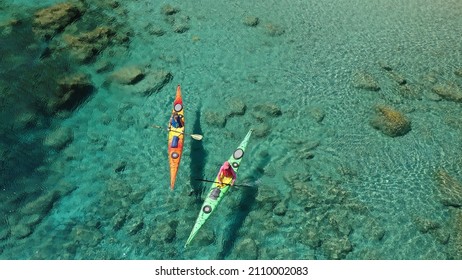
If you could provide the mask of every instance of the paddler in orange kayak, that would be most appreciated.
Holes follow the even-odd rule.
[[[175,111],[172,115],[172,117],[170,119],[170,125],[175,128],[180,128],[184,126],[184,121],[181,115],[180,115],[176,112]]]

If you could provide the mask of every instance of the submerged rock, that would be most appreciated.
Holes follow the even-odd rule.
[[[246,104],[243,102],[244,101],[232,99],[228,104],[228,115],[226,116],[230,117],[238,115],[244,115],[246,111]]]
[[[173,15],[179,12],[180,10],[180,9],[169,4],[165,4],[167,5],[163,5],[161,9],[161,13],[165,15]]]
[[[181,20],[176,20],[174,24],[173,25],[173,31],[176,33],[184,33],[190,29],[189,20],[188,18],[185,18]]]
[[[25,216],[21,219],[20,223],[26,225],[30,227],[33,227],[40,223],[42,221],[43,217],[41,214],[36,214],[38,213],[34,214],[33,214]]]
[[[151,70],[147,71],[143,79],[139,82],[134,85],[132,90],[136,93],[147,96],[158,92],[172,80],[173,76],[170,71],[162,70]]]
[[[441,83],[436,85],[432,88],[433,92],[437,94],[444,99],[451,101],[458,102],[462,102],[462,90],[457,84],[453,83]]]
[[[435,174],[438,185],[439,195],[440,200],[443,205],[448,206],[458,207],[462,207],[462,183],[457,180],[444,170],[440,169]]]
[[[273,210],[273,213],[278,216],[283,216],[285,215],[287,211],[287,207],[285,202],[282,201],[278,203]]]
[[[176,236],[176,231],[169,227],[164,227],[166,228],[162,228],[157,232],[151,235],[150,240],[159,244],[166,243],[172,243]]]
[[[269,23],[265,25],[265,29],[264,29],[266,34],[273,37],[280,36],[284,34],[285,33],[285,29],[282,27],[278,25],[271,23]]]
[[[76,36],[67,34],[63,36],[63,38],[67,45],[71,49],[71,53],[79,62],[88,62],[90,61],[112,43],[117,33],[113,29],[108,27],[102,26],[103,27],[98,27],[91,31],[82,33]]]
[[[411,121],[402,113],[391,107],[387,106],[377,106],[376,109],[377,115],[371,120],[370,124],[375,128],[381,131],[386,135],[393,137],[401,136],[407,134],[411,129]]]
[[[114,68],[114,64],[108,61],[100,61],[95,64],[96,69],[96,72],[99,73],[103,73],[108,71],[112,71]]]
[[[114,171],[117,173],[123,172],[126,169],[127,163],[126,161],[120,161],[122,162],[118,162],[115,167]]]
[[[0,229],[0,241],[4,240],[8,238],[10,234],[10,230],[8,228],[1,226],[4,228]]]
[[[11,35],[13,31],[13,27],[20,25],[22,22],[22,21],[18,19],[13,18],[8,20],[0,22],[0,35]]]
[[[65,127],[61,127],[53,131],[45,137],[44,141],[44,145],[48,147],[52,148],[56,150],[61,150],[64,148],[73,141],[73,132],[71,128]]]
[[[140,67],[136,66],[127,66],[119,69],[115,71],[110,75],[109,80],[120,84],[128,85],[132,85],[137,83],[142,80],[145,76],[144,70]]]
[[[394,70],[393,69],[391,66],[384,62],[379,62],[379,65],[382,69],[386,70],[390,78],[396,82],[400,85],[403,85],[407,83],[406,79],[400,74]]]
[[[233,253],[235,259],[251,260],[255,260],[258,259],[258,247],[255,241],[249,238],[245,238],[237,244]]]
[[[11,228],[11,235],[13,238],[20,239],[26,238],[28,236],[32,234],[32,230],[31,227],[23,224],[19,224],[14,226]]]
[[[324,119],[326,114],[324,110],[320,108],[312,108],[308,110],[308,115],[318,123],[321,123]]]
[[[427,232],[435,230],[441,227],[441,225],[437,222],[431,220],[424,217],[416,216],[413,220],[419,231],[423,233],[427,233]]]
[[[260,21],[258,17],[254,16],[249,16],[245,17],[243,21],[244,25],[252,27],[254,27],[258,25]]]
[[[55,202],[59,200],[60,198],[60,194],[58,191],[54,191],[45,194],[32,201],[27,204],[21,209],[21,213],[24,215],[28,215],[39,214],[42,216],[46,215],[52,208]]]
[[[439,228],[437,229],[431,232],[431,233],[435,238],[438,242],[444,245],[448,244],[451,235],[447,230],[446,228]]]
[[[220,127],[224,127],[226,123],[226,116],[225,116],[221,113],[213,111],[205,111],[203,115],[205,123],[206,123],[212,126]]]
[[[462,212],[460,211],[454,211],[452,214],[452,219],[451,224],[452,222],[451,235],[448,244],[448,248],[449,254],[451,259],[455,259],[458,260],[462,259]]]
[[[93,247],[99,244],[103,238],[102,234],[98,229],[90,227],[80,225],[76,225],[78,226],[73,227],[71,232],[70,235],[71,239],[78,243],[82,246],[86,246]]]
[[[60,110],[73,110],[85,101],[94,91],[94,87],[89,76],[80,72],[79,74],[70,75],[58,80],[58,88],[55,94],[55,98],[49,101],[48,106],[51,111]]]
[[[454,72],[454,74],[460,77],[462,77],[462,68],[458,68],[460,69],[456,69]]]
[[[256,201],[259,205],[258,209],[263,209],[266,211],[272,211],[273,208],[281,201],[282,201],[281,195],[275,188],[267,186],[259,186],[257,195],[255,199]]]
[[[355,73],[353,77],[353,86],[357,88],[373,91],[377,91],[381,89],[378,83],[373,77],[372,75],[363,71],[359,72]]]
[[[311,227],[306,227],[305,231],[303,232],[300,238],[300,242],[312,248],[316,248],[320,247],[322,243],[321,241],[319,232],[315,229]]]
[[[16,118],[14,122],[14,128],[22,129],[26,129],[36,127],[39,119],[39,117],[36,113],[28,111],[21,113]]]
[[[34,14],[33,28],[34,32],[39,36],[49,39],[56,34],[63,31],[65,27],[81,17],[85,11],[84,7],[68,2],[60,3],[50,7],[40,10]]]
[[[167,243],[172,243],[176,237],[176,232],[178,224],[178,222],[176,221],[171,221],[160,226],[157,233],[157,240],[160,241]]]
[[[400,74],[395,71],[389,71],[389,77],[393,80],[400,85],[405,85],[407,82],[407,80]]]
[[[399,91],[400,95],[408,99],[421,99],[420,89],[418,87],[409,85],[410,84],[404,84],[399,86]]]
[[[126,222],[127,218],[127,214],[123,212],[118,212],[111,220],[111,224],[113,229],[116,231],[120,230],[124,225]]]
[[[140,217],[135,217],[128,226],[128,231],[130,235],[134,235],[138,233],[140,230],[144,228],[144,222],[142,218]]]
[[[166,32],[165,31],[162,27],[158,26],[153,26],[152,24],[148,24],[145,29],[147,29],[149,34],[159,37],[165,35]]]
[[[346,238],[334,239],[333,238],[325,241],[321,246],[327,258],[336,260],[343,259],[353,250],[353,247],[350,241]]]
[[[282,112],[280,108],[277,104],[271,103],[264,103],[266,104],[261,104],[257,105],[254,107],[254,111],[258,112],[270,117],[277,117],[282,115]]]
[[[392,71],[393,69],[390,65],[390,64],[384,61],[379,61],[378,64],[381,68],[387,71]]]
[[[262,138],[268,136],[271,132],[271,128],[269,124],[262,122],[264,123],[260,123],[254,126],[254,130],[253,135],[258,138]]]

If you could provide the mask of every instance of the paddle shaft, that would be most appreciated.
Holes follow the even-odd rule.
[[[220,184],[220,182],[212,181],[213,180],[199,179],[194,179],[198,181],[209,182],[219,184]],[[253,186],[245,185],[235,185],[237,184],[231,186],[247,187],[251,187]],[[222,183],[226,185],[232,185],[230,184]]]
[[[192,137],[192,138],[196,140],[200,140],[204,137],[202,135],[198,134],[190,134],[182,132],[178,132],[181,134],[187,135]],[[156,125],[151,125],[153,128],[166,129],[168,131],[172,131],[168,128],[166,128]]]

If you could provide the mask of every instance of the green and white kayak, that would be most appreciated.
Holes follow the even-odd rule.
[[[220,185],[218,182],[218,173],[205,199],[195,223],[195,224],[185,245],[186,248],[190,242],[191,242],[198,232],[202,226],[214,211],[217,207],[230,188],[231,178],[227,178],[225,177],[223,181],[224,185],[220,189]],[[245,153],[245,150],[253,130],[250,129],[246,136],[232,155],[228,160],[228,161],[236,174],[240,166],[240,163]]]

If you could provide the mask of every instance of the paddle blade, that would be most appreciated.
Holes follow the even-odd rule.
[[[203,139],[203,136],[198,134],[193,134],[189,135],[194,139],[197,140],[199,140],[199,141]]]

